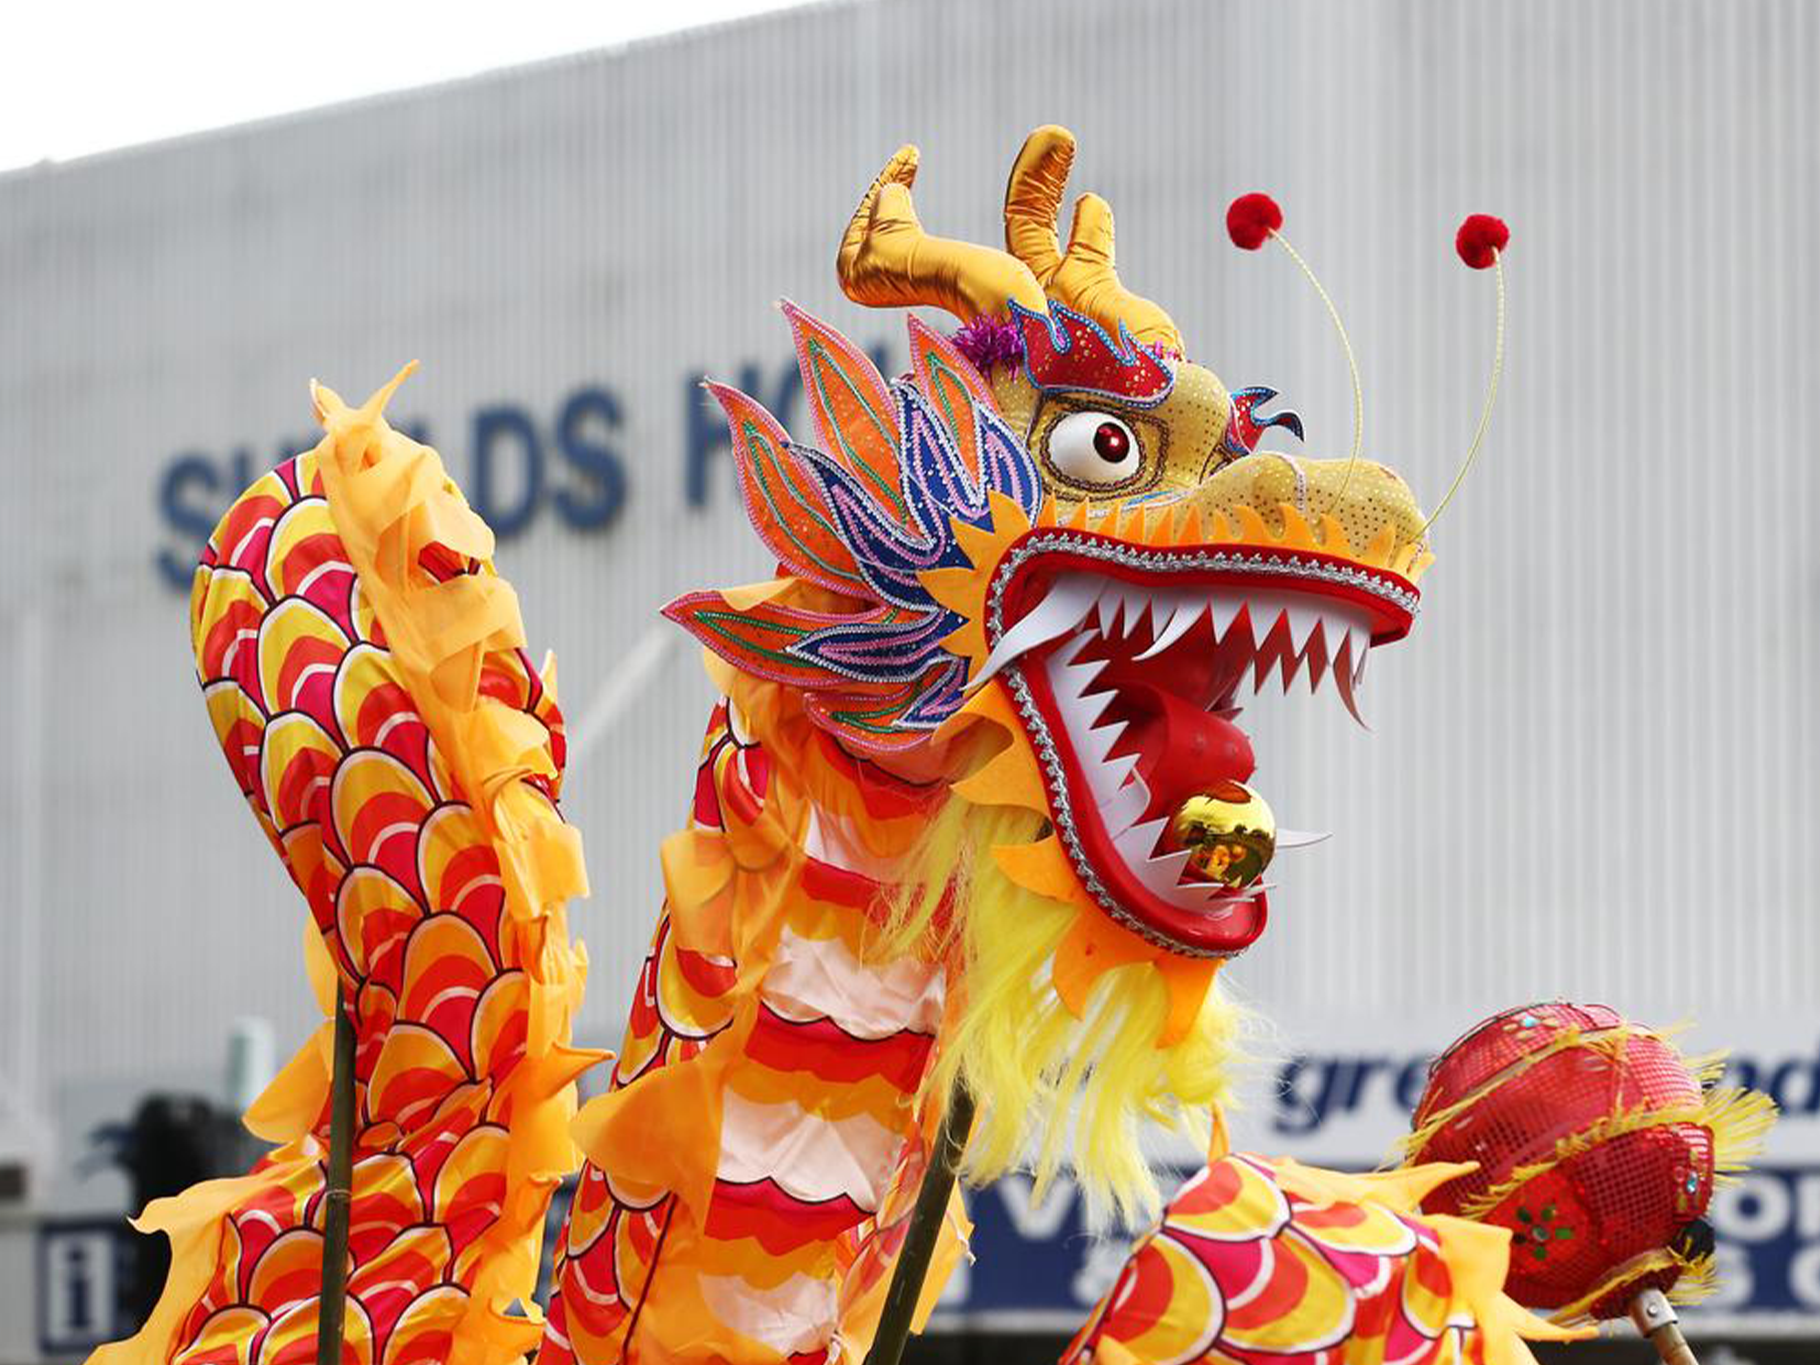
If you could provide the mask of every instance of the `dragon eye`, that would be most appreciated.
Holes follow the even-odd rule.
[[[1079,483],[1105,485],[1120,483],[1136,474],[1142,460],[1142,447],[1132,429],[1118,417],[1099,411],[1082,411],[1069,414],[1056,423],[1048,436],[1047,455],[1057,472]]]

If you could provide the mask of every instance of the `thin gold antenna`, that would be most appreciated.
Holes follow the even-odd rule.
[[[1349,369],[1353,393],[1353,438],[1349,462],[1337,499],[1344,496],[1362,451],[1363,431],[1363,394],[1359,370],[1351,343],[1336,306],[1311,267],[1280,232],[1283,216],[1281,209],[1267,194],[1251,193],[1234,199],[1227,210],[1227,231],[1234,244],[1244,250],[1258,250],[1266,240],[1274,239],[1304,275],[1325,307],[1337,335]]]
[[[1456,235],[1456,250],[1465,264],[1474,269],[1493,268],[1496,284],[1496,323],[1494,352],[1488,388],[1478,425],[1462,465],[1443,497],[1418,534],[1418,539],[1424,538],[1461,486],[1482,448],[1499,390],[1505,350],[1506,324],[1506,285],[1501,256],[1509,240],[1509,229],[1501,220],[1488,215],[1474,214],[1464,220]]]

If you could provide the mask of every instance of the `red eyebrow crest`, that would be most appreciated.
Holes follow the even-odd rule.
[[[1121,323],[1116,343],[1096,322],[1060,304],[1051,302],[1047,314],[1032,312],[1013,300],[1009,306],[1022,335],[1027,372],[1033,384],[1044,393],[1062,392],[1102,396],[1130,404],[1151,406],[1165,399],[1173,386],[1174,375],[1155,353],[1137,343]]]

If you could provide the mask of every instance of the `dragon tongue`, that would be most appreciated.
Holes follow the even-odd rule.
[[[1171,814],[1180,801],[1220,780],[1246,781],[1256,767],[1250,743],[1243,731],[1227,719],[1209,713],[1166,690],[1145,683],[1122,686],[1108,715],[1129,723],[1113,748],[1116,754],[1133,753],[1150,795],[1146,816]]]

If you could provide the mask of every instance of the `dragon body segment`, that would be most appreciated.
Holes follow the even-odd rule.
[[[702,755],[689,827],[663,845],[668,898],[641,975],[611,1093],[584,1110],[576,1131],[589,1155],[562,1240],[544,1359],[589,1361],[621,1358],[826,1360],[836,1327],[863,1350],[926,1158],[926,1138],[913,1103],[946,1007],[942,965],[910,954],[880,965],[866,959],[880,881],[918,837],[929,794],[860,773],[856,762],[823,739],[788,688],[719,671],[731,694],[716,707]]]

